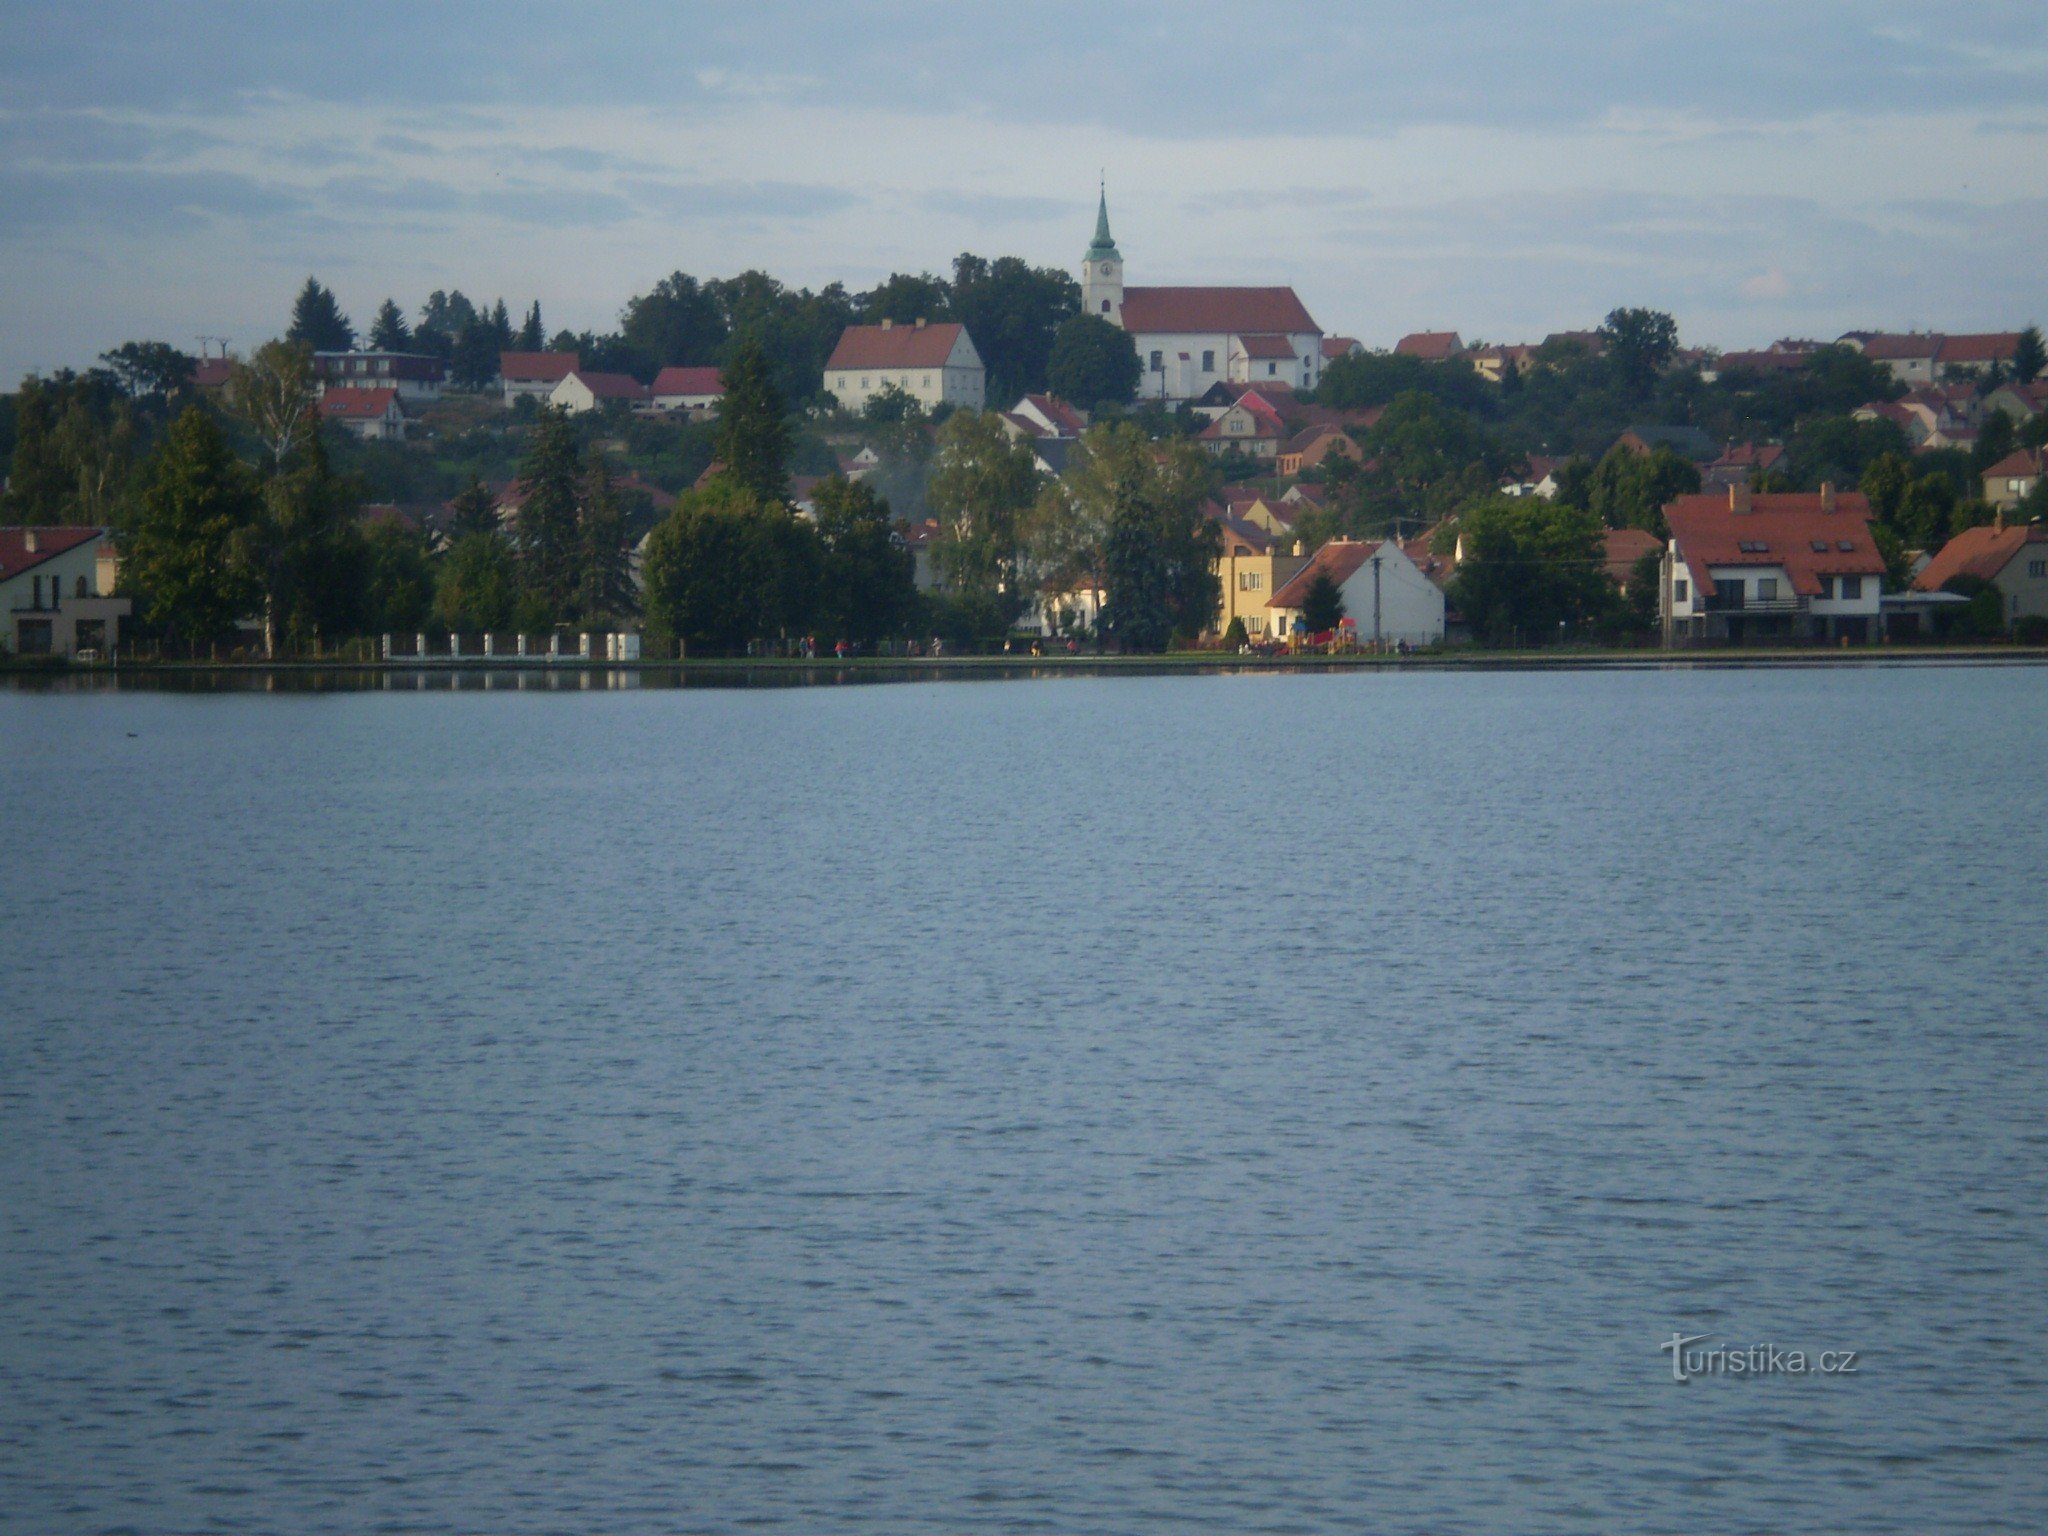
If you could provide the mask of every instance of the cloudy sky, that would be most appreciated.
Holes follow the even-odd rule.
[[[750,0],[712,5],[353,0],[349,5],[0,1],[0,378],[89,360],[120,340],[230,335],[240,349],[278,332],[297,284],[317,272],[361,325],[387,294],[412,311],[434,287],[542,305],[550,327],[610,328],[624,299],[673,269],[718,276],[758,265],[793,283],[867,285],[892,270],[944,270],[961,249],[1075,267],[1103,172],[1129,282],[1292,282],[1324,327],[1384,346],[1408,329],[1449,328],[1486,340],[1532,339],[1630,302],[1672,310],[1687,341],[1736,346],[1859,326],[1985,328],[2048,320],[2048,3],[1980,0],[1955,8],[1874,0],[1409,0],[948,4]]]

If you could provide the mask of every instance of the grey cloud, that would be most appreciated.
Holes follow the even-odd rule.
[[[929,212],[945,216],[961,217],[989,223],[1034,222],[1051,218],[1074,218],[1075,200],[940,190],[924,194],[917,199],[918,206]]]
[[[692,183],[639,178],[622,182],[623,190],[654,213],[673,218],[710,218],[752,216],[799,219],[837,212],[860,205],[866,200],[838,186],[777,182],[712,182]]]
[[[0,171],[0,205],[9,212],[2,228],[14,236],[68,227],[107,233],[155,233],[203,228],[223,221],[276,219],[304,211],[308,203],[300,193],[247,176],[211,171],[153,171],[134,169],[91,169],[58,173],[13,169]]]

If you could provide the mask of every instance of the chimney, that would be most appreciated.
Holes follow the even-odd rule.
[[[1733,513],[1747,513],[1753,510],[1752,488],[1746,478],[1730,484],[1728,488],[1729,508]]]
[[[1821,510],[1825,513],[1834,513],[1837,509],[1837,497],[1835,485],[1831,482],[1824,482],[1820,488]]]
[[[886,317],[881,320],[880,325],[881,329],[888,330],[893,328],[893,320]]]
[[[34,528],[29,528],[24,531],[24,548],[27,553],[36,553],[38,549],[38,534]]]
[[[921,329],[925,328],[927,322],[924,317],[920,317],[915,322],[916,328]]]

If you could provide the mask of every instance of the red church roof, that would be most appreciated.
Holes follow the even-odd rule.
[[[1132,287],[1125,290],[1121,313],[1123,329],[1130,333],[1237,334],[1273,333],[1292,334],[1321,332],[1291,287]]]

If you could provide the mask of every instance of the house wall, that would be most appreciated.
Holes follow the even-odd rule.
[[[1321,337],[1310,333],[1291,334],[1289,339],[1296,355],[1293,366],[1278,360],[1276,372],[1267,373],[1265,360],[1251,360],[1247,372],[1233,371],[1233,333],[1133,333],[1141,369],[1138,393],[1140,399],[1194,399],[1219,382],[1256,383],[1273,380],[1301,389],[1312,388],[1320,375]],[[1239,354],[1235,367],[1244,369],[1248,361]],[[1181,353],[1188,355],[1185,365],[1178,360]],[[1154,367],[1154,353],[1159,354],[1159,365]]]
[[[846,410],[857,412],[892,383],[930,410],[945,402],[962,409],[981,410],[985,399],[985,370],[979,367],[947,365],[904,369],[834,370],[825,374],[824,385]]]
[[[1993,582],[2004,597],[2008,624],[2020,618],[2032,616],[2048,616],[2048,541],[2026,543]]]
[[[78,647],[79,624],[99,624],[98,648],[104,650],[119,644],[119,620],[130,611],[130,600],[103,595],[99,582],[99,553],[105,540],[96,538],[63,552],[0,583],[0,617],[6,625],[1,635],[10,653],[72,655]],[[46,630],[49,637],[46,649],[40,638]]]
[[[1404,641],[1411,645],[1434,645],[1444,640],[1446,603],[1442,591],[1419,572],[1405,554],[1388,547],[1381,563],[1379,637],[1388,644]],[[1346,613],[1356,623],[1359,642],[1368,644],[1374,637],[1374,567],[1369,559],[1342,587]]]
[[[1216,564],[1222,596],[1215,633],[1226,631],[1233,619],[1241,619],[1251,639],[1264,638],[1274,612],[1267,606],[1274,593],[1287,583],[1307,562],[1307,556],[1268,554],[1221,555]]]

